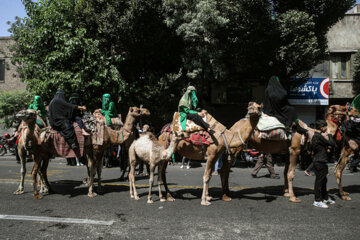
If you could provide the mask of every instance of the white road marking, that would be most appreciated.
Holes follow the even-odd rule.
[[[52,222],[71,223],[86,224],[105,225],[111,225],[115,222],[113,221],[101,221],[85,219],[67,218],[49,217],[35,216],[15,215],[1,215],[0,213],[0,221],[1,219],[12,220],[26,220],[31,221],[48,222]]]

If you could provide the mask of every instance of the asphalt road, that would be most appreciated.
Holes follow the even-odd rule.
[[[87,188],[81,183],[86,174],[85,167],[67,167],[64,159],[53,160],[49,167],[49,179],[56,193],[47,195],[41,200],[33,200],[30,178],[32,163],[28,163],[25,187],[25,193],[21,195],[12,195],[19,183],[20,167],[11,156],[0,157],[0,239],[200,239],[352,239],[359,239],[360,231],[360,173],[351,174],[345,169],[343,180],[344,187],[351,195],[352,201],[342,201],[336,194],[337,185],[333,173],[328,176],[328,187],[336,202],[327,209],[320,209],[312,206],[314,198],[313,189],[314,177],[305,176],[303,172],[297,169],[295,181],[295,193],[303,201],[299,203],[290,203],[283,195],[283,167],[274,168],[282,179],[276,180],[266,177],[267,171],[264,167],[259,174],[260,178],[254,179],[250,177],[251,168],[233,168],[230,177],[233,201],[229,202],[221,202],[220,180],[219,176],[213,176],[210,183],[210,195],[214,197],[211,206],[200,206],[203,166],[189,169],[180,169],[178,165],[168,167],[167,176],[171,189],[176,195],[176,202],[160,202],[158,198],[157,187],[153,188],[154,204],[147,204],[148,178],[144,177],[136,178],[137,188],[141,198],[137,201],[130,199],[127,182],[119,182],[119,168],[103,169],[103,178],[105,185],[105,193],[94,198],[87,197]],[[17,220],[1,219],[6,216]],[[84,221],[78,224],[71,221]],[[48,222],[54,219],[57,222]]]

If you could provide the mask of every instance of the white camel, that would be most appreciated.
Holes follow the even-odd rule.
[[[148,199],[147,203],[151,204],[153,201],[151,196],[152,190],[154,173],[156,166],[159,166],[158,173],[158,179],[159,197],[161,202],[165,202],[166,200],[163,196],[161,191],[161,187],[163,184],[162,172],[163,173],[162,169],[166,164],[159,164],[163,161],[167,161],[170,160],[177,143],[181,140],[181,136],[175,133],[170,144],[169,148],[165,149],[157,139],[153,133],[147,132],[138,139],[133,142],[129,149],[129,156],[130,170],[129,175],[130,197],[136,199],[134,200],[139,200],[139,198],[136,190],[134,173],[136,165],[141,161],[147,162],[150,166],[149,190]]]

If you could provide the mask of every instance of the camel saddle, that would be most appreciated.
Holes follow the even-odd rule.
[[[79,144],[79,148],[76,152],[71,149],[69,145],[61,135],[58,131],[54,130],[51,128],[47,128],[47,130],[42,132],[40,136],[43,141],[51,141],[51,150],[55,157],[72,158],[78,157],[78,158],[83,156],[83,152],[85,144],[85,138],[82,134],[82,130],[81,129],[75,121],[73,124],[78,144]],[[87,144],[89,144],[88,141]]]
[[[115,130],[121,129],[120,128],[124,125],[121,119],[121,113],[120,115],[119,113],[117,118],[111,118],[111,124],[112,122],[111,128]],[[105,124],[106,124],[106,121],[105,116],[102,115],[99,110],[95,110],[93,114],[94,114],[96,120]]]
[[[200,126],[196,124],[191,120],[189,120],[187,119],[186,123],[186,127],[185,131],[182,128],[180,121],[180,114],[179,112],[175,112],[173,118],[173,131],[177,132],[186,132],[188,133],[200,131],[204,131],[206,129],[204,129]],[[206,114],[204,118],[202,119],[206,122]]]
[[[201,146],[205,145],[209,145],[212,143],[208,140],[211,140],[211,137],[209,133],[205,131],[201,131],[199,132],[195,132],[190,134],[190,136],[184,139],[186,141],[191,143],[195,145]]]
[[[280,141],[289,139],[287,135],[285,130],[285,126],[276,118],[263,113],[260,118],[255,130],[259,131],[259,138],[269,140]]]

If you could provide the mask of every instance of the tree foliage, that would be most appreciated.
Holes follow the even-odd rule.
[[[175,110],[182,91],[189,83],[196,85],[201,104],[210,103],[211,87],[212,83],[224,85],[231,83],[246,87],[254,80],[264,82],[273,74],[278,74],[283,80],[307,72],[326,55],[326,32],[354,4],[354,0],[227,0],[42,0],[35,1],[22,0],[28,16],[15,22],[10,29],[16,42],[14,62],[18,64],[22,78],[31,92],[41,95],[45,101],[49,101],[58,87],[62,87],[69,93],[75,91],[80,93],[85,103],[92,109],[99,108],[102,94],[111,93],[121,110],[125,110],[130,105],[143,104],[151,109],[156,120],[164,119]]]
[[[0,91],[0,116],[1,122],[5,128],[10,128],[13,124],[13,123],[17,121],[15,118],[16,113],[21,110],[27,107],[28,107],[31,102],[32,99],[28,92],[24,91]]]

